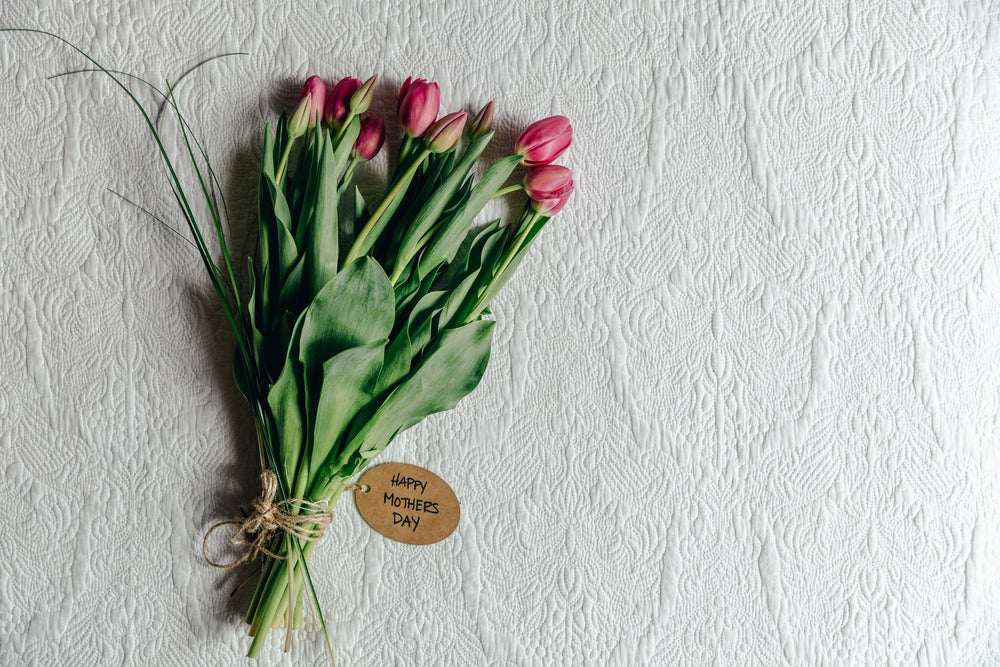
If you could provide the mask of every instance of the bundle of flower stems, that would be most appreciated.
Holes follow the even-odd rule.
[[[449,409],[478,385],[488,362],[494,322],[487,317],[490,302],[515,270],[538,231],[562,208],[574,187],[570,170],[550,163],[570,145],[571,129],[566,118],[557,116],[534,123],[519,136],[512,155],[496,161],[479,177],[476,163],[492,139],[493,103],[486,105],[468,126],[464,110],[438,118],[440,93],[436,83],[406,79],[398,96],[398,122],[404,136],[382,200],[366,203],[353,179],[356,164],[372,158],[384,144],[385,121],[365,114],[370,104],[376,80],[343,79],[328,92],[321,78],[308,78],[297,108],[265,133],[259,188],[259,250],[256,261],[248,260],[251,292],[239,319],[236,382],[255,409],[263,466],[276,474],[278,494],[290,514],[308,515],[318,507],[332,507],[357,474],[401,432],[433,413]],[[306,562],[318,541],[301,537],[302,533],[277,530],[263,538],[261,575],[246,616],[253,639],[248,655],[258,656],[270,628],[299,626],[306,593],[315,600]],[[516,192],[528,193],[519,214],[473,229],[473,221],[491,198]],[[504,187],[519,163],[529,167],[523,181]],[[302,520],[299,531],[318,536],[323,526]],[[223,244],[225,266],[232,266]]]

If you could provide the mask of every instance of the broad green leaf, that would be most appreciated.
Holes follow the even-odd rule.
[[[314,197],[319,152],[322,148],[322,144],[316,141],[316,136],[321,134],[322,130],[320,126],[316,126],[305,134],[300,140],[303,144],[299,151],[296,166],[286,178],[284,185],[286,197],[290,203],[293,224],[290,228],[298,243],[304,243],[308,228],[308,222],[311,215],[311,208]]]
[[[313,436],[310,472],[317,470],[332,452],[336,452],[352,417],[377,394],[377,382],[383,363],[386,340],[382,339],[370,344],[348,349],[327,360],[323,365],[323,380],[317,406]]]
[[[259,365],[263,358],[264,337],[261,330],[262,315],[258,295],[265,296],[261,287],[263,276],[258,280],[252,258],[247,257],[249,290],[248,309],[252,340],[252,346],[255,362]]]
[[[323,138],[323,149],[317,183],[309,243],[305,253],[306,258],[304,287],[309,298],[318,293],[337,273],[339,258],[339,246],[338,209],[339,203],[338,182],[360,129],[360,122],[355,118],[347,128],[345,137],[335,150],[328,133]]]
[[[281,291],[279,295],[279,303],[281,307],[296,312],[301,312],[303,305],[303,298],[302,289],[304,261],[302,257],[299,257],[292,267],[285,279],[281,287]]]
[[[303,248],[314,241],[316,236],[314,227],[316,208],[319,202],[319,195],[322,184],[322,175],[324,159],[327,152],[327,146],[330,142],[328,135],[319,124],[310,132],[311,137],[308,147],[307,168],[306,173],[301,176],[296,175],[297,179],[301,178],[305,184],[302,204],[296,230],[296,242]]]
[[[409,317],[407,325],[412,356],[418,356],[430,341],[432,333],[432,323],[434,318],[443,306],[449,293],[442,291],[434,291],[427,294],[418,301]]]
[[[396,176],[382,202],[366,223],[366,227],[372,225],[366,232],[363,228],[359,233],[348,255],[348,259],[361,257],[369,253],[380,239],[384,230],[392,219],[396,211],[407,197],[415,173],[420,163],[411,163],[409,168]],[[425,148],[417,157],[426,156],[430,154]],[[404,210],[410,210],[408,205]]]
[[[274,127],[274,133],[273,152],[271,156],[271,169],[270,174],[273,181],[275,175],[275,170],[285,147],[289,140],[289,136],[287,130],[287,114],[283,111]]]
[[[262,222],[261,235],[261,259],[269,266],[274,265],[278,270],[272,274],[272,279],[277,279],[281,284],[288,275],[298,258],[298,250],[291,229],[291,214],[284,196],[275,182],[262,173],[262,187],[259,196],[259,218]],[[280,286],[271,286],[273,296],[277,298]]]
[[[497,219],[482,227],[471,232],[471,242],[469,246],[469,252],[466,254],[463,266],[473,270],[482,266],[481,260],[482,260],[483,249],[488,239],[498,233],[501,237],[507,232],[500,227],[501,220]]]
[[[496,254],[499,256],[493,259],[501,265],[492,268],[493,278],[489,279],[489,273],[481,271],[479,282],[484,288],[478,299],[484,304],[484,309],[488,307],[494,297],[510,278],[523,259],[533,239],[549,219],[548,217],[540,217],[524,233],[524,239],[516,252],[511,256]],[[476,315],[472,313],[463,313],[461,319],[468,319],[468,315]]]
[[[367,257],[362,257],[348,265],[323,287],[305,311],[300,348],[300,359],[307,368],[320,368],[321,364],[343,350],[368,344],[390,337],[395,315],[393,293],[387,277],[376,261]]]
[[[373,396],[379,396],[393,386],[409,373],[411,367],[412,351],[407,327],[403,327],[386,349],[383,364]]]
[[[494,267],[502,253],[508,228],[499,226],[499,218],[476,232],[468,252],[457,268],[452,277],[451,295],[438,320],[438,328],[451,328],[463,324],[482,291],[492,279]]]
[[[475,260],[478,264],[479,270],[480,283],[485,284],[494,271],[503,254],[507,233],[507,228],[500,228],[492,233],[482,237],[482,243],[475,247]]]
[[[279,441],[279,454],[286,480],[293,480],[305,442],[305,407],[302,381],[303,369],[298,357],[298,349],[303,320],[300,318],[293,331],[285,363],[277,380],[271,387],[268,393],[267,400],[275,419]]]
[[[410,305],[411,300],[417,296],[421,282],[412,267],[407,267],[401,275],[397,277],[397,281],[394,285],[397,313],[401,313],[406,308]]]
[[[337,459],[320,471],[320,479],[338,469],[347,467],[353,456],[369,459],[380,453],[396,434],[414,425],[430,414],[450,409],[477,386],[488,364],[494,321],[480,320],[456,329],[444,331],[416,370],[398,386],[351,440]]]
[[[275,275],[276,271],[267,269],[277,266],[277,260],[272,256],[276,245],[276,228],[278,224],[275,217],[268,184],[268,175],[262,171],[259,181],[258,190],[258,223],[259,231],[258,236],[260,265],[261,270],[260,317],[257,324],[263,329],[270,328],[270,320],[273,316],[273,308],[277,306],[278,292]]]
[[[355,194],[354,207],[354,217],[356,225],[359,222],[363,223],[367,212],[367,208],[365,200],[361,193],[359,188],[355,187],[354,190]]]
[[[266,123],[265,125],[261,168],[263,173],[273,180],[275,176],[274,153],[274,145],[275,137],[270,134],[270,125]]]
[[[445,329],[460,325],[460,322],[451,322],[457,313],[464,312],[478,296],[479,289],[479,270],[476,270],[465,277],[449,294],[437,318],[436,328]]]

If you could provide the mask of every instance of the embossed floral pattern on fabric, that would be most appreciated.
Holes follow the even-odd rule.
[[[996,664],[1000,658],[1000,224],[1000,27],[989,3],[709,2],[519,3],[356,2],[341,7],[193,0],[107,5],[14,0],[0,4],[0,25],[44,26],[88,48],[101,61],[161,80],[220,50],[248,51],[249,59],[210,66],[177,92],[214,154],[242,156],[219,167],[231,201],[253,202],[261,120],[293,103],[306,74],[367,72],[378,61],[382,81],[398,83],[415,71],[442,82],[443,102],[469,101],[471,114],[493,93],[518,128],[543,113],[573,118],[577,196],[494,304],[498,333],[482,387],[451,414],[429,419],[394,444],[393,458],[434,469],[462,499],[463,522],[449,541],[415,549],[375,535],[353,510],[338,511],[314,562],[330,575],[317,584],[327,618],[341,628],[333,649],[339,664],[878,664]],[[200,558],[206,526],[257,492],[254,466],[237,466],[255,446],[252,425],[230,380],[232,345],[190,247],[107,193],[107,187],[168,214],[158,162],[140,141],[141,125],[106,81],[45,78],[79,64],[51,43],[3,40],[0,50],[0,239],[0,475],[0,664],[71,664],[83,653],[99,664],[228,665],[246,643],[232,632],[242,604]],[[293,659],[269,651],[268,664],[325,664],[318,631],[308,625]],[[380,115],[392,116],[396,99],[375,99]]]

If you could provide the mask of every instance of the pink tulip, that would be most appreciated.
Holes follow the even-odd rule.
[[[398,114],[400,124],[408,136],[415,137],[422,135],[435,120],[440,106],[440,91],[437,83],[429,83],[422,79],[412,81],[408,77],[401,88],[398,104]]]
[[[381,149],[385,140],[385,125],[382,119],[370,116],[361,120],[359,135],[353,146],[352,154],[355,159],[365,161],[372,159]]]
[[[533,123],[520,134],[515,145],[515,154],[522,156],[521,164],[528,166],[546,165],[555,160],[570,145],[572,137],[572,129],[567,118],[563,116],[554,116]]]
[[[566,192],[572,191],[574,185],[571,170],[563,166],[557,165],[543,165],[529,169],[524,179],[524,188],[531,200],[545,200],[559,198]]]
[[[306,80],[297,106],[288,122],[288,134],[293,138],[300,136],[309,128],[315,128],[318,118],[322,115],[326,96],[326,88],[324,82],[319,76],[313,75]]]
[[[424,135],[424,140],[428,149],[435,153],[442,153],[454,148],[464,129],[468,115],[464,110],[446,115],[432,124],[426,131]]]
[[[472,139],[477,139],[482,137],[489,133],[492,129],[494,113],[494,104],[491,100],[487,105],[482,108],[471,124],[469,132]]]
[[[535,211],[545,216],[550,217],[555,215],[561,210],[568,200],[574,188],[571,186],[563,194],[556,198],[541,200],[531,200],[531,206]]]
[[[416,79],[414,80],[408,76],[401,86],[400,89],[397,100],[397,111],[401,108],[403,100],[410,88],[416,85],[428,83],[425,79]]]
[[[354,78],[348,77],[339,81],[333,88],[326,102],[324,114],[324,121],[333,128],[339,130],[350,113],[351,100],[354,95],[362,86],[362,82]]]
[[[532,208],[543,215],[552,216],[559,212],[565,204],[574,188],[571,169],[558,165],[542,165],[530,169],[524,179],[524,187],[531,201]]]

